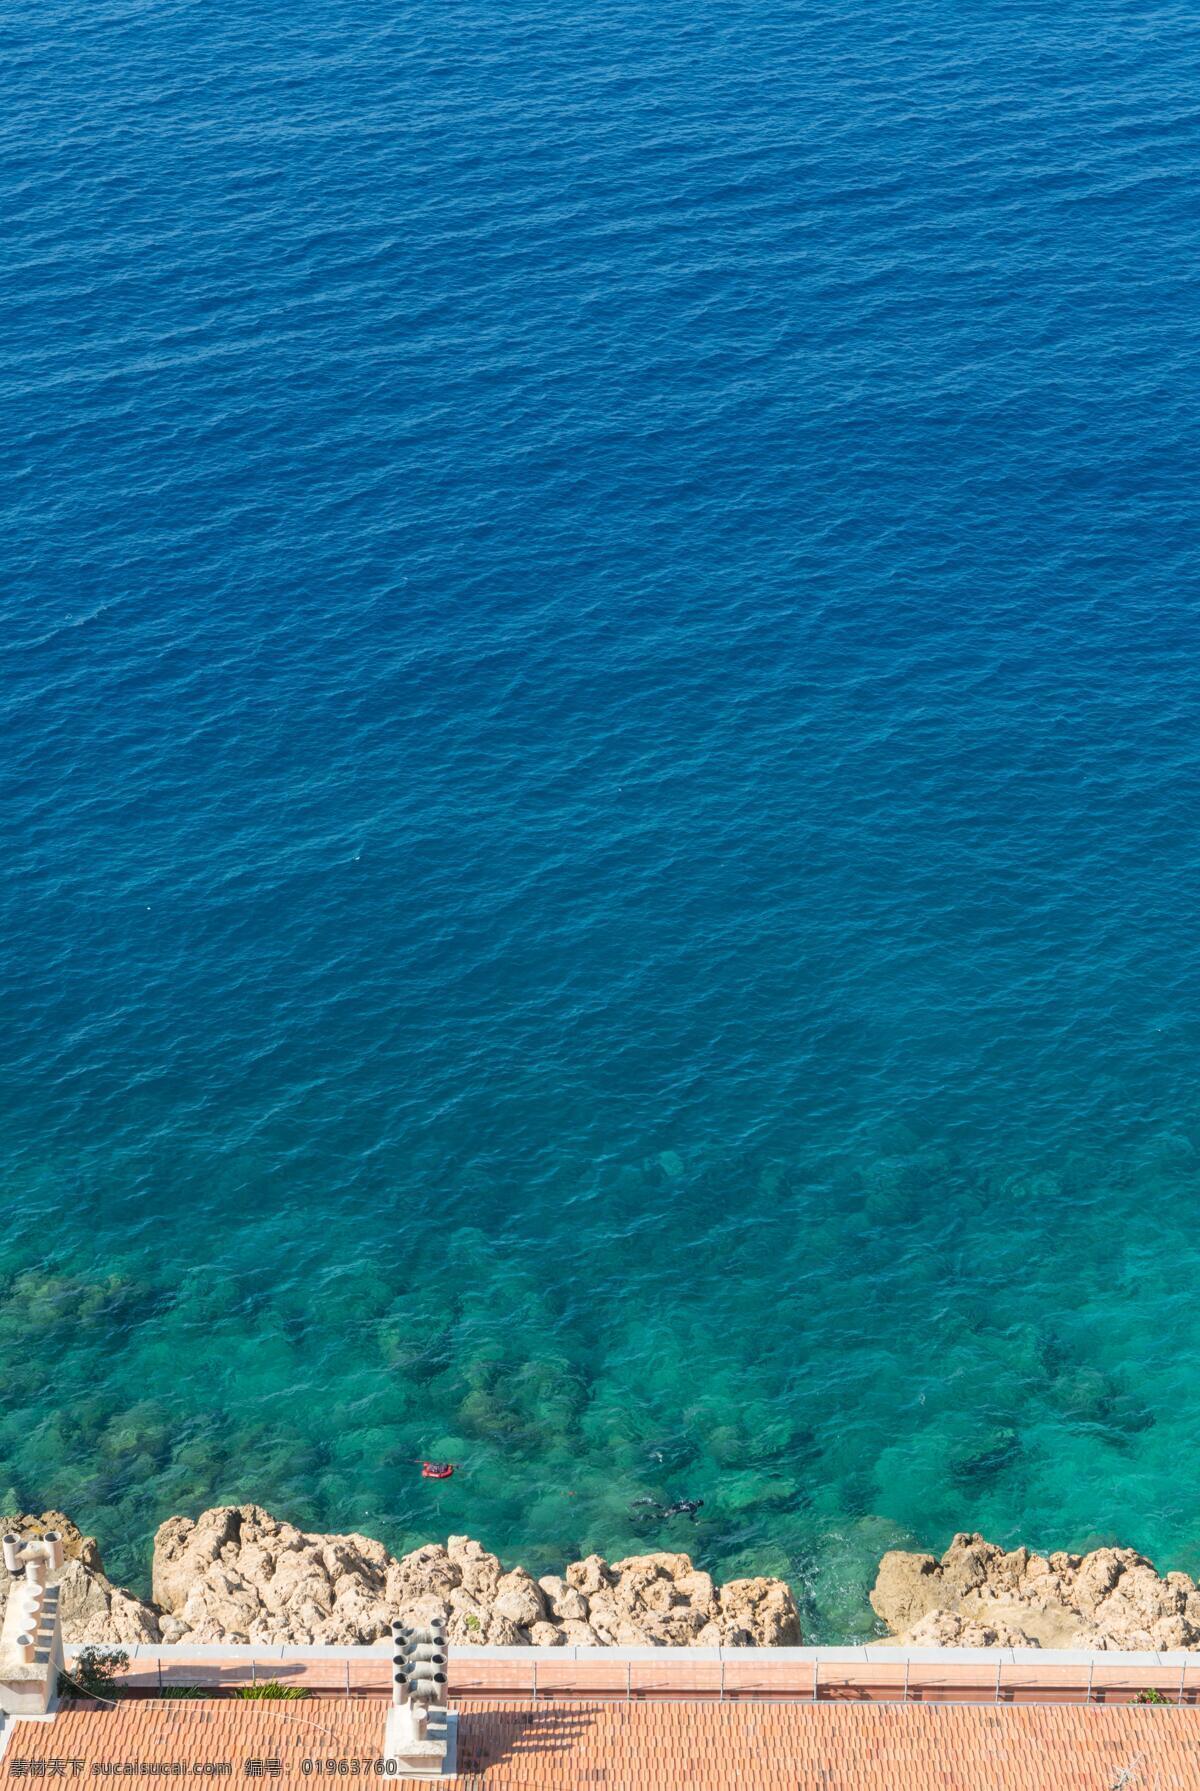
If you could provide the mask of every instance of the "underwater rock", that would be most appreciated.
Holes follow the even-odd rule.
[[[1100,1548],[1082,1556],[1059,1552],[1043,1558],[1024,1548],[1005,1551],[976,1534],[959,1533],[939,1561],[932,1556],[891,1551],[883,1557],[870,1603],[898,1640],[914,1645],[1015,1646],[1150,1650],[1200,1647],[1200,1589],[1184,1573],[1158,1574],[1148,1559],[1127,1548]],[[966,1640],[987,1631],[995,1640]]]
[[[160,1635],[159,1615],[154,1608],[112,1584],[104,1573],[95,1538],[84,1535],[64,1513],[48,1511],[40,1515],[24,1514],[0,1516],[0,1529],[5,1534],[17,1534],[25,1538],[41,1537],[50,1529],[62,1534],[65,1561],[59,1580],[63,1637],[68,1643],[121,1644],[159,1641]],[[0,1599],[6,1601],[13,1580],[0,1561]]]

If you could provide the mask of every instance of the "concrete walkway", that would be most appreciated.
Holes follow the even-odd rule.
[[[937,1704],[1104,1704],[1133,1702],[1153,1691],[1169,1703],[1200,1704],[1200,1655],[1086,1654],[1031,1650],[951,1650],[657,1649],[455,1649],[450,1650],[450,1695],[456,1704],[497,1697],[534,1700],[641,1701],[757,1701]],[[133,1649],[125,1681],[129,1693],[153,1696],[167,1686],[200,1686],[219,1694],[271,1679],[306,1689],[314,1696],[380,1700],[390,1693],[390,1650],[385,1646],[350,1648],[258,1648],[246,1645],[192,1649],[140,1647]]]

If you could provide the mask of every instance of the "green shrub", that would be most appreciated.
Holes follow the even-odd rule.
[[[89,1646],[80,1650],[69,1672],[64,1669],[59,1676],[58,1689],[61,1696],[84,1696],[104,1701],[113,1701],[120,1696],[120,1689],[115,1682],[116,1676],[128,1666],[128,1655],[122,1650]]]
[[[300,1700],[308,1698],[310,1694],[305,1687],[284,1685],[276,1681],[270,1681],[265,1683],[238,1688],[235,1693],[236,1698],[250,1700]]]
[[[203,1699],[213,1695],[208,1689],[194,1685],[167,1685],[162,1688],[159,1694],[161,1698],[172,1700],[188,1700]]]
[[[1138,1692],[1133,1701],[1140,1705],[1166,1705],[1171,1701],[1162,1692],[1154,1688],[1148,1688]]]

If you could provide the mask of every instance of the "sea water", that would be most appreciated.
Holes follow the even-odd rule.
[[[1198,634],[1200,19],[1183,5],[697,0],[640,3],[103,0],[84,8],[16,3],[3,17],[0,527],[4,547],[0,929],[0,1506],[63,1509],[98,1535],[113,1575],[144,1586],[153,1526],[168,1514],[250,1499],[307,1527],[366,1530],[397,1550],[459,1530],[542,1572],[589,1550],[686,1549],[713,1572],[787,1574],[816,1641],[872,1634],[866,1591],[888,1546],[944,1547],[956,1528],[1047,1549],[1119,1539],[1169,1567],[1200,1568],[1194,1461],[1200,1422],[1200,937]],[[634,1499],[704,1499],[696,1519],[651,1520]],[[455,1461],[452,1481],[422,1481],[422,1457]]]

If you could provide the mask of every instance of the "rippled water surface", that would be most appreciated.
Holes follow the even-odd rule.
[[[882,1549],[970,1528],[1048,1548],[1117,1539],[1200,1569],[1195,1469],[1200,1412],[1198,696],[1200,20],[1181,4],[630,3],[109,0],[9,6],[3,20],[0,528],[4,547],[0,929],[0,1506],[61,1506],[99,1534],[112,1571],[144,1581],[151,1528],[168,1513],[250,1498],[310,1526],[362,1528],[399,1547],[461,1528],[541,1570],[593,1548],[687,1547],[714,1570],[786,1572],[816,1640],[871,1633],[865,1592]],[[638,1525],[632,1499],[703,1497],[699,1520]],[[421,1482],[421,1455],[458,1461],[451,1483]]]

